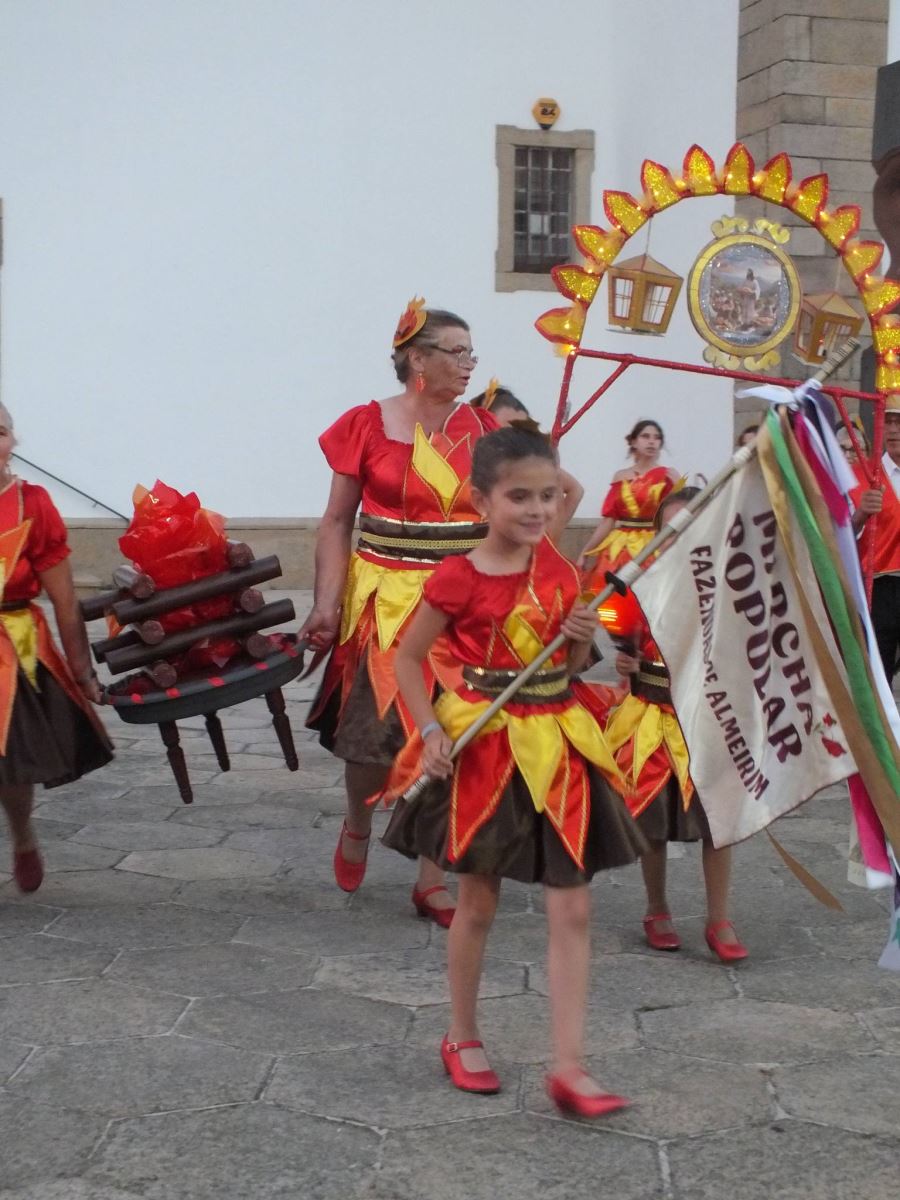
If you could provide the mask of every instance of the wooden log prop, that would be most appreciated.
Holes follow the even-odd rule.
[[[93,643],[91,648],[95,660],[99,663],[104,662],[106,653],[110,650],[128,647],[143,644],[142,640],[137,632],[133,630],[128,630],[114,637],[103,639]]]
[[[263,593],[259,589],[253,588],[248,588],[238,593],[236,600],[236,608],[248,613],[254,613],[259,611],[265,604],[265,598]]]
[[[276,578],[281,575],[280,562],[275,555],[254,561],[245,567],[231,570],[199,579],[158,592],[146,601],[125,599],[112,604],[112,613],[121,626],[162,615],[204,600],[247,589],[250,585]],[[194,640],[204,635],[197,634]]]
[[[254,555],[252,550],[246,542],[228,540],[226,552],[227,561],[231,568],[243,568],[249,566],[254,560]]]
[[[113,582],[116,587],[130,594],[136,600],[146,600],[156,592],[156,586],[153,580],[148,574],[139,571],[126,563],[114,569],[112,576]]]
[[[266,605],[256,613],[248,613],[227,617],[172,634],[154,646],[131,646],[107,651],[105,661],[111,672],[117,674],[146,665],[158,658],[181,654],[191,649],[197,642],[210,638],[235,637],[296,619],[292,600],[285,599]],[[161,594],[147,603],[152,604],[157,599],[163,599]]]
[[[258,632],[253,632],[241,640],[242,647],[249,657],[256,660],[261,660],[267,657],[271,651],[273,645],[272,640],[268,635]]]
[[[143,669],[146,673],[158,687],[164,690],[174,687],[178,680],[178,672],[172,664],[164,660],[160,660]]]
[[[158,645],[166,638],[166,632],[162,624],[157,620],[152,619],[146,621],[135,623],[134,629],[143,644],[154,646]]]

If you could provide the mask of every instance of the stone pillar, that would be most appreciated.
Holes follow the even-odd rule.
[[[859,237],[880,240],[872,218],[873,169],[870,163],[877,68],[886,63],[888,0],[741,0],[738,56],[737,137],[746,144],[759,167],[780,151],[790,155],[796,179],[825,171],[830,178],[829,208],[852,202],[863,209]],[[832,250],[818,232],[786,210],[766,204],[764,215],[792,228],[789,246],[806,292],[836,290],[851,299],[857,293]],[[790,376],[812,373],[783,349],[782,372]],[[748,218],[763,214],[763,206],[756,200],[739,200],[735,210]],[[736,427],[745,425],[756,405],[736,399]],[[841,375],[859,387],[859,355]]]

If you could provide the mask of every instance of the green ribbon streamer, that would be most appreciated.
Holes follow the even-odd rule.
[[[900,773],[897,769],[892,749],[884,731],[879,701],[868,681],[863,650],[854,633],[847,606],[845,594],[832,559],[808,502],[785,441],[777,415],[771,408],[767,414],[766,421],[780,471],[811,560],[841,651],[852,696],[863,725],[882,768],[900,795]]]

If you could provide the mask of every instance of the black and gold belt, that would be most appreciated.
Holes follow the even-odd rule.
[[[0,603],[0,613],[10,613],[28,610],[30,607],[30,601],[12,601]]]
[[[665,663],[658,661],[640,660],[638,673],[632,675],[630,689],[632,694],[651,703],[672,705],[672,700],[670,686],[670,678]]]
[[[653,520],[621,519],[617,519],[615,523],[616,527],[622,529],[653,529],[654,525]]]
[[[513,696],[511,703],[522,704],[540,704],[565,700],[571,697],[568,668],[562,666],[542,671],[537,671]],[[464,681],[470,688],[490,696],[499,696],[521,672],[516,670],[500,670],[464,665],[462,671]]]
[[[373,516],[362,512],[359,518],[360,537],[356,548],[377,554],[382,557],[422,563],[436,563],[449,556],[466,553],[481,542],[487,531],[487,523],[475,522],[420,523]]]

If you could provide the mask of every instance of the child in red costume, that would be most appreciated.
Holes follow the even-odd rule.
[[[467,555],[444,561],[426,583],[424,601],[399,647],[395,670],[402,695],[418,730],[396,761],[387,796],[401,794],[423,769],[432,779],[418,797],[398,800],[383,842],[409,856],[425,855],[459,875],[458,907],[447,941],[452,1023],[442,1046],[442,1060],[456,1087],[477,1092],[497,1092],[500,1082],[488,1066],[477,1030],[476,1003],[486,943],[503,877],[544,884],[549,928],[549,966],[554,1064],[546,1086],[559,1108],[597,1117],[628,1102],[602,1092],[581,1066],[589,958],[589,898],[587,884],[595,871],[633,862],[644,846],[622,802],[607,780],[619,777],[597,722],[580,701],[568,677],[585,663],[596,627],[595,617],[581,604],[578,572],[545,535],[558,505],[559,484],[554,452],[546,439],[528,430],[509,428],[488,435],[476,444],[472,472],[473,494],[489,525],[485,540]],[[561,631],[569,640],[451,763],[449,752],[454,741],[537,653]],[[433,705],[421,667],[433,643],[442,635],[462,666],[463,684]]]
[[[647,911],[643,924],[648,945],[657,950],[675,951],[681,944],[673,924],[666,895],[667,843],[702,841],[708,913],[705,938],[711,950],[725,963],[745,958],[748,952],[738,939],[728,917],[731,847],[715,848],[704,812],[689,774],[689,754],[672,704],[668,671],[641,613],[640,626],[633,634],[634,653],[619,652],[615,668],[630,681],[631,693],[611,713],[605,727],[606,739],[625,778],[628,806],[651,847],[640,859],[647,893]],[[698,488],[685,488],[663,500],[656,515],[656,528],[697,494]]]

